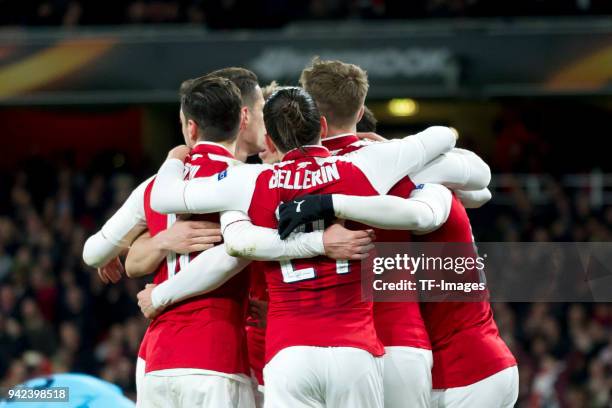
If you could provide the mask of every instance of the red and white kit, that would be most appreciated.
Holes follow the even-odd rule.
[[[270,299],[266,340],[266,367],[264,371],[266,386],[266,406],[324,406],[371,407],[382,406],[382,366],[377,358],[385,352],[377,337],[372,314],[372,304],[361,301],[360,271],[358,266],[348,262],[320,258],[308,261],[266,262],[265,267],[266,280]],[[282,163],[272,166],[242,166],[229,169],[215,177],[186,182],[181,181],[182,162],[170,159],[161,167],[152,196],[153,207],[163,212],[184,212],[195,213],[234,210],[247,212],[254,224],[266,227],[277,227],[276,209],[280,203],[307,194],[345,194],[357,196],[370,196],[387,193],[396,182],[405,176],[422,169],[425,163],[454,147],[455,136],[448,128],[430,128],[428,132],[398,141],[376,144],[346,157],[332,157],[327,149],[321,146],[309,146],[289,152]],[[322,229],[323,225],[313,225],[312,229]],[[330,346],[334,357],[330,360]],[[360,364],[349,363],[358,360]]]
[[[432,358],[430,341],[419,308],[418,302],[376,302],[374,306],[374,319],[378,336],[385,347],[384,372],[385,407],[389,408],[414,407],[429,407],[431,388],[431,374]],[[360,140],[355,134],[344,134],[325,139],[321,143],[337,155],[344,155],[360,149],[370,143]],[[411,234],[406,231],[376,229],[377,242],[407,242],[411,240]],[[415,187],[414,183],[409,177],[405,177],[392,187],[388,194],[404,198],[408,198]]]
[[[147,331],[146,348],[146,373],[143,390],[148,406],[182,406],[187,403],[202,406],[221,404],[239,407],[253,407],[253,397],[249,377],[246,337],[244,328],[248,283],[248,274],[239,274],[214,291],[171,306],[152,321]],[[228,150],[219,145],[201,142],[194,147],[185,165],[186,179],[209,176],[224,170],[236,161]],[[157,213],[150,208],[150,192],[154,184],[153,179],[145,191],[145,214],[149,233],[153,236],[171,226],[176,220],[176,215]],[[198,253],[183,255],[171,253],[159,267],[154,277],[154,284],[162,283],[185,267]],[[201,220],[219,222],[219,214],[209,214],[193,217]],[[167,391],[173,385],[181,392],[173,393]],[[188,387],[184,384],[191,384],[197,388]]]
[[[413,302],[379,302],[374,304],[374,317],[378,336],[385,346],[384,368],[385,404],[386,408],[415,407],[429,407],[432,386],[431,371],[433,362],[429,337],[419,308],[418,299]],[[488,183],[488,166],[472,153],[456,149],[445,155],[447,160],[431,163],[422,170],[403,178],[392,187],[388,194],[396,197],[409,198],[415,191],[415,184],[428,183],[440,183],[456,189],[464,188],[483,189]],[[323,145],[327,147],[336,155],[344,155],[349,154],[374,143],[370,141],[361,140],[354,134],[342,134],[323,139]],[[412,236],[408,231],[377,229],[376,234],[378,242],[410,242]],[[474,200],[478,195],[487,200],[487,194],[474,194]]]
[[[432,406],[439,408],[497,407],[502,408],[513,407],[518,395],[518,372],[515,358],[500,336],[489,302],[422,302],[421,307],[422,312],[432,344],[434,361],[432,374],[433,382]],[[464,207],[458,199],[453,198],[450,215],[444,225],[432,233],[414,237],[425,242],[453,242],[474,243],[470,222]]]

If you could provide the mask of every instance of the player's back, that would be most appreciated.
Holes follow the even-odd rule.
[[[480,380],[505,368],[515,365],[516,361],[499,334],[489,302],[483,301],[449,302],[421,302],[421,310],[430,338],[434,355],[434,364],[432,372],[433,388],[438,389],[464,386]],[[467,252],[468,256],[476,256],[470,222],[465,209],[459,200],[454,196],[448,220],[437,230],[428,234],[414,237],[414,241],[431,242],[466,243],[457,250]],[[471,273],[478,273],[475,268]]]
[[[246,352],[246,335],[244,331],[249,275],[241,272],[219,288],[206,294],[191,298],[171,306],[153,320],[147,334],[147,372],[167,368],[195,368],[230,373],[238,373],[249,374]],[[208,143],[201,143],[195,146],[185,164],[185,178],[191,178],[212,176],[226,169],[229,165],[237,162],[229,151],[219,145]],[[156,213],[150,206],[150,196],[154,179],[145,191],[145,213],[148,227],[152,236],[170,227],[176,220],[176,215]],[[160,283],[171,277],[189,263],[199,253],[192,253],[183,255],[171,253],[159,266],[154,278],[154,283]],[[219,214],[194,215],[191,219],[219,222]]]
[[[374,316],[377,334],[379,338],[385,346],[404,346],[430,349],[431,346],[416,298],[414,302],[374,302]],[[335,155],[342,156],[359,150],[364,147],[371,145],[373,141],[361,140],[354,134],[344,134],[325,139],[321,142]],[[377,242],[392,242],[403,243],[412,241],[412,234],[407,231],[375,229]],[[403,198],[409,198],[415,186],[411,179],[407,176],[394,185],[387,194]],[[351,223],[346,225],[351,228],[358,224]]]
[[[361,275],[359,262],[337,261],[324,257],[310,259],[264,263],[270,300],[266,346],[266,357],[268,361],[280,350],[288,346],[303,345],[327,347],[354,347],[366,350],[374,355],[383,355],[383,348],[377,338],[372,318],[372,304],[361,300]],[[378,194],[360,169],[344,158],[330,157],[328,150],[320,146],[310,146],[301,150],[297,149],[289,153],[283,162],[259,175],[249,214],[255,224],[272,228],[277,227],[276,208],[282,201],[299,200],[299,196],[310,194],[331,194],[336,193],[366,196]],[[306,230],[323,230],[323,221],[307,226]]]

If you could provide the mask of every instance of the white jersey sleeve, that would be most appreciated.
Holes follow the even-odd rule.
[[[491,192],[488,188],[484,188],[484,189],[472,191],[459,190],[455,190],[455,194],[457,198],[461,201],[465,208],[479,208],[486,203],[491,200],[492,196]]]
[[[144,195],[147,185],[151,182],[152,177],[139,185],[130,195],[126,201],[108,221],[104,225],[100,231],[88,238],[83,249],[83,259],[86,264],[93,267],[101,267],[117,256],[125,249],[129,248],[133,241],[147,228],[144,210]]]
[[[487,187],[491,178],[491,174],[489,166],[477,155],[470,151],[462,149],[454,149],[449,152],[442,155],[436,158],[419,171],[409,175],[415,184],[428,183],[435,183],[442,184],[451,189],[456,190],[480,190]]]
[[[456,132],[448,127],[435,126],[417,134],[401,139],[371,144],[345,156],[358,167],[362,170],[373,186],[381,194],[386,194],[399,180],[420,170],[429,162],[440,155],[449,151],[455,146],[456,138]]]
[[[183,180],[184,164],[178,159],[169,159],[160,168],[151,193],[151,207],[156,211],[162,213],[214,213],[229,210],[248,211],[258,175],[268,166],[262,165],[240,165],[231,167],[211,177],[201,177],[188,180]]]
[[[253,260],[283,260],[313,257],[326,254],[323,243],[323,231],[317,231],[309,233],[298,233],[285,240],[281,239],[276,229],[254,226],[246,213],[235,211],[229,211],[221,214],[221,228],[227,252],[231,255]]]
[[[387,195],[366,197],[335,194],[332,196],[335,214],[339,218],[351,220],[382,229],[407,230],[422,232],[430,232],[438,228],[448,219],[452,200],[450,191],[446,187],[436,184],[425,184],[417,187],[411,194],[410,198],[406,199],[400,197]]]
[[[222,245],[218,245],[201,253],[192,260],[174,276],[156,286],[152,292],[152,304],[156,309],[163,308],[186,299],[215,290],[245,268],[251,261],[229,256]]]

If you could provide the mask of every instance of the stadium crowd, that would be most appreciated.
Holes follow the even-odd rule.
[[[90,0],[40,0],[36,1],[2,0],[0,4],[0,25],[30,25],[34,26],[59,25],[71,26],[80,25],[162,23],[182,23],[203,24],[214,29],[278,27],[292,21],[340,19],[379,19],[472,17],[556,16],[612,14],[612,4],[605,0],[500,0],[496,1],[476,0],[414,0],[409,2],[398,0],[301,0],[294,1],[270,0],[249,1],[245,0],[141,0],[121,1],[115,0],[102,2]]]
[[[136,293],[144,286],[144,281],[125,279],[115,285],[103,285],[95,272],[81,262],[81,251],[84,241],[125,199],[137,181],[145,176],[126,169],[109,172],[95,167],[83,171],[74,167],[68,158],[32,162],[14,174],[3,174],[0,186],[0,363],[0,387],[10,387],[31,377],[54,372],[72,371],[91,373],[121,386],[129,396],[135,397],[134,366],[140,341],[147,324],[136,304]],[[612,304],[509,304],[495,303],[494,307],[500,332],[520,363],[520,407],[607,407],[611,403],[612,375]],[[612,210],[596,211],[590,208],[581,194],[573,195],[558,184],[550,183],[549,190],[554,199],[550,205],[542,206],[533,205],[522,188],[511,189],[514,205],[492,203],[471,213],[476,237],[484,241],[609,241],[612,236]]]

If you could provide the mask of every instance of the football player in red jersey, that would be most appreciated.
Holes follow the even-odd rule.
[[[433,383],[432,406],[438,408],[461,408],[476,407],[513,408],[518,398],[519,385],[517,364],[513,355],[501,337],[494,319],[492,310],[488,301],[446,302],[421,302],[421,309],[432,344],[434,361],[432,373]],[[458,199],[454,198],[448,220],[444,225],[434,232],[419,236],[415,236],[415,240],[426,242],[455,242],[472,244],[474,240],[469,219],[464,207]]]
[[[150,183],[150,179],[141,184],[130,196],[124,205],[102,230],[96,234],[86,243],[83,255],[87,264],[98,269],[101,280],[106,283],[120,280],[125,271],[129,277],[143,276],[155,272],[160,261],[166,258],[169,253],[184,254],[201,251],[209,248],[216,242],[220,242],[218,224],[204,222],[179,220],[157,235],[152,239],[146,225],[143,202],[145,188]],[[245,120],[241,126],[236,146],[237,155],[243,162],[247,155],[255,155],[262,150],[264,133],[263,116],[262,110],[264,101],[254,73],[244,68],[232,67],[215,71],[214,75],[229,79],[240,89],[242,100],[242,110]],[[138,396],[145,369],[146,333],[138,354],[136,369],[136,383]],[[127,251],[131,244],[131,249],[126,260],[126,271],[118,258],[112,258],[120,252]]]
[[[476,299],[468,302],[451,301],[433,302],[421,302],[420,307],[433,349],[433,367],[432,372],[433,388],[430,406],[438,408],[464,408],[479,407],[512,408],[518,397],[518,372],[515,358],[499,334],[489,302]],[[373,226],[379,225],[374,214],[369,222],[362,213],[355,217],[355,210],[346,211],[343,207],[342,196],[335,195],[331,197],[319,196],[303,196],[298,199],[301,204],[299,213],[294,203],[282,204],[280,211],[280,224],[289,228],[280,231],[281,235],[323,213],[331,213],[340,218],[355,219]],[[442,226],[434,231],[423,235],[413,235],[412,241],[439,243],[469,243],[459,249],[463,252],[469,247],[468,257],[475,257],[471,225],[464,206],[457,197],[453,197],[448,218]],[[480,193],[469,197],[475,206],[474,196],[486,194]],[[321,202],[329,201],[324,211]],[[364,212],[372,209],[364,206]]]
[[[273,95],[264,107],[264,118],[275,149],[285,154],[285,162],[275,166],[244,166],[229,170],[216,177],[183,182],[180,176],[182,169],[181,155],[176,148],[160,170],[152,196],[152,206],[163,212],[204,212],[232,209],[248,212],[255,223],[264,226],[276,226],[275,210],[279,202],[312,191],[350,192],[365,196],[385,192],[407,174],[421,169],[425,162],[454,145],[454,133],[446,128],[431,128],[422,134],[399,141],[372,145],[352,155],[350,159],[330,157],[328,150],[318,145],[320,135],[326,133],[325,119],[321,118],[309,95],[298,88],[285,88]],[[350,263],[321,260],[317,262],[266,263],[266,277],[270,299],[266,345],[266,406],[302,406],[306,404],[344,406],[382,406],[379,362],[371,357],[382,354],[382,348],[376,337],[371,314],[371,305],[360,301],[359,275]],[[445,199],[450,206],[450,194],[440,186],[432,186],[418,192],[423,196],[411,203],[412,217],[403,217],[402,222],[416,228],[417,220],[423,222],[422,229],[438,225],[445,219]],[[226,244],[232,253],[241,254],[258,245],[245,239],[231,239],[226,235]],[[396,223],[399,218],[390,213],[379,216],[383,224]],[[390,196],[369,198],[390,200],[399,205],[410,200]],[[361,360],[360,368],[347,361]],[[224,223],[230,225],[239,221],[239,217]],[[421,218],[419,211],[430,214]]]
[[[432,357],[430,340],[417,301],[413,302],[382,302],[374,304],[374,316],[378,335],[385,346],[385,407],[396,408],[407,406],[416,407],[428,407],[430,402]],[[337,61],[323,61],[315,58],[310,66],[303,70],[300,80],[301,84],[313,97],[322,113],[327,119],[329,130],[327,138],[323,139],[323,145],[329,148],[334,154],[343,155],[358,150],[372,142],[360,140],[356,135],[357,125],[366,110],[364,104],[368,88],[367,74],[358,66]],[[405,198],[409,197],[416,184],[432,180],[433,173],[425,173],[403,178],[390,190],[389,194]],[[375,233],[379,242],[405,242],[410,240],[410,234],[404,231],[379,230]]]
[[[385,364],[385,407],[429,406],[429,395],[432,382],[427,365],[431,365],[431,354],[413,348],[430,349],[428,333],[433,347],[433,405],[437,407],[501,407],[512,406],[516,400],[518,379],[515,359],[500,337],[488,302],[423,303],[419,309],[415,302],[383,302],[375,304],[374,311],[377,331],[386,347]],[[355,136],[355,125],[363,110],[363,105],[351,103],[352,99],[365,97],[367,79],[364,72],[358,67],[338,61],[316,61],[302,72],[301,83],[313,96],[329,121],[336,121],[337,125],[330,127],[329,137],[322,143],[337,154],[346,154],[359,149],[368,144]],[[449,219],[440,229],[430,234],[417,236],[416,240],[430,242],[472,242],[471,227],[463,204],[454,196]],[[414,187],[424,179],[432,181],[441,176],[426,172],[401,180],[390,193],[406,197]],[[457,191],[456,195],[473,207],[481,205],[490,199],[490,192],[485,189],[473,192]],[[401,242],[410,240],[410,235],[397,231],[377,231],[378,241]],[[480,350],[485,350],[486,362],[481,359]],[[479,330],[472,340],[466,340],[475,330]],[[338,207],[336,213],[342,215],[343,210]],[[301,208],[310,206],[307,200]],[[317,203],[321,198],[311,198]],[[424,326],[421,313],[425,319]]]

